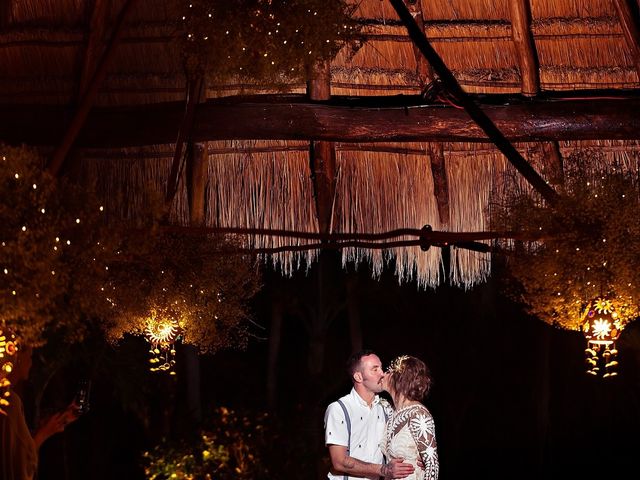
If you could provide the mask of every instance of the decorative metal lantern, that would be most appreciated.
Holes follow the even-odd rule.
[[[0,326],[0,414],[7,414],[4,410],[9,405],[10,389],[11,383],[8,376],[13,369],[14,363],[13,364],[14,357],[18,350],[14,335],[7,332]]]
[[[145,330],[145,337],[151,345],[149,352],[151,355],[150,362],[151,366],[150,371],[168,371],[170,375],[175,375],[174,367],[175,363],[175,343],[179,338],[182,332],[182,328],[179,322],[171,315],[153,310],[150,315],[146,323]]]
[[[588,344],[585,350],[587,366],[587,373],[596,376],[609,377],[617,375],[616,368],[618,364],[617,357],[618,350],[614,346],[624,325],[623,320],[615,308],[612,301],[604,297],[599,297],[592,300],[586,309],[582,325],[582,329]]]

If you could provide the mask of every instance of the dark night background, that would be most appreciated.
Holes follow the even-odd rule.
[[[637,478],[632,474],[639,442],[640,332],[636,321],[619,338],[619,376],[607,380],[586,375],[583,351],[587,343],[580,333],[560,330],[530,317],[504,295],[502,267],[496,266],[491,280],[469,291],[446,286],[421,292],[414,284],[399,285],[391,272],[374,281],[366,268],[344,270],[331,257],[289,280],[268,269],[264,272],[264,289],[253,299],[253,335],[246,350],[228,350],[200,357],[202,407],[204,419],[220,405],[253,415],[267,411],[279,426],[279,434],[272,439],[270,478],[324,478],[326,460],[322,428],[324,407],[351,387],[342,366],[361,334],[362,345],[377,351],[385,365],[397,354],[412,354],[424,359],[431,368],[435,384],[425,402],[435,417],[440,463],[440,479],[487,478],[577,478],[603,474],[608,478]],[[81,345],[66,348],[52,347],[40,352],[32,374],[30,406],[40,393],[42,411],[69,403],[80,378],[92,378],[91,411],[42,447],[40,479],[142,479],[141,454],[165,437],[189,437],[196,428],[186,413],[188,355],[179,350],[177,378],[147,371],[146,345],[140,339],[130,339],[117,348],[107,346],[97,334]],[[280,306],[283,320],[274,391],[267,388],[269,348],[274,305]],[[350,335],[349,314],[360,321],[360,331]],[[47,375],[52,375],[43,391]]]

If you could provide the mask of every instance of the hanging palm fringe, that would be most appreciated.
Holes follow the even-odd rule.
[[[497,176],[505,168],[498,151],[478,153],[475,162],[468,162],[455,152],[447,153],[451,221],[449,226],[440,224],[426,144],[413,144],[416,152],[400,156],[373,150],[338,148],[337,162],[338,170],[334,216],[337,220],[336,233],[378,233],[400,228],[420,228],[428,223],[434,230],[481,231],[486,229],[486,208]],[[230,141],[208,142],[209,151],[206,226],[225,228],[258,228],[317,233],[318,228],[307,146],[295,141]],[[101,196],[123,217],[133,219],[138,211],[144,211],[149,198],[161,198],[168,180],[171,163],[170,148],[159,146],[146,149],[131,149],[124,158],[87,158],[83,170]],[[416,282],[419,288],[434,288],[442,282],[442,256],[439,248],[432,248],[425,252],[417,246],[386,249],[347,248],[342,251],[342,262],[369,263],[375,278],[392,264],[399,282]],[[453,248],[451,258],[451,283],[469,289],[487,279],[490,272],[490,254]],[[289,276],[299,269],[309,268],[319,254],[317,248],[299,251],[287,251],[261,256],[284,275]],[[316,240],[266,235],[243,235],[236,238],[242,248],[271,248],[304,247]],[[170,221],[188,226],[188,204],[183,178],[171,209]],[[477,192],[472,196],[465,194],[471,189]]]

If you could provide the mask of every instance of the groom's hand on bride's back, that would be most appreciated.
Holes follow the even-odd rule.
[[[397,479],[404,478],[410,475],[414,472],[414,466],[409,463],[405,463],[403,458],[392,458],[387,464],[383,466],[382,471],[383,477],[388,478]]]

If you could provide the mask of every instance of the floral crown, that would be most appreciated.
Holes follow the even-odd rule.
[[[409,356],[405,355],[403,355],[398,357],[392,361],[387,369],[387,373],[390,374],[401,373],[404,369],[404,362],[409,359]]]

